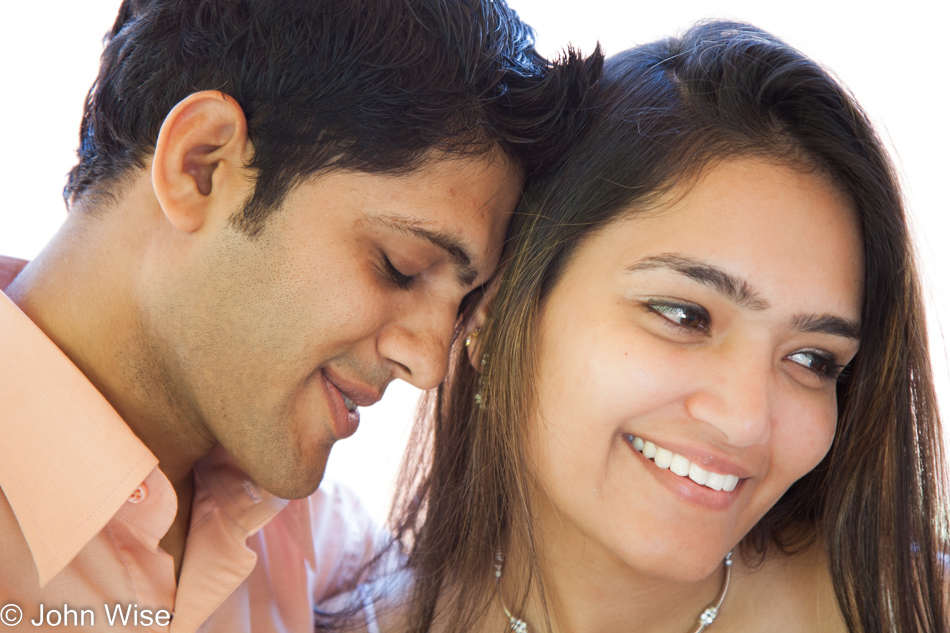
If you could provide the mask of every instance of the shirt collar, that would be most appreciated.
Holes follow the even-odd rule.
[[[5,289],[26,265],[28,261],[9,257],[0,256],[0,290]]]
[[[0,393],[0,438],[0,486],[18,521],[38,569],[41,585],[49,583],[101,529],[156,466],[158,461],[84,375],[44,333],[0,291]]]

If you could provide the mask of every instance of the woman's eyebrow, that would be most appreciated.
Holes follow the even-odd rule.
[[[466,287],[471,286],[478,277],[479,272],[472,262],[472,257],[461,242],[454,236],[444,232],[427,228],[420,221],[400,216],[385,214],[375,216],[366,215],[368,220],[373,223],[382,225],[394,230],[411,235],[430,243],[445,251],[453,261],[456,269],[456,275],[460,283]]]
[[[679,254],[662,254],[642,259],[627,269],[631,272],[661,268],[672,270],[710,287],[740,306],[755,310],[763,310],[769,308],[769,303],[757,295],[746,281],[713,265]],[[830,314],[819,315],[799,314],[792,319],[793,328],[802,332],[828,334],[860,341],[860,325],[854,321]]]
[[[822,333],[856,340],[860,340],[860,326],[855,322],[833,315],[807,315],[803,314],[793,317],[793,327],[800,331],[814,333]]]
[[[713,289],[741,307],[757,311],[766,309],[770,307],[769,303],[758,295],[746,281],[720,268],[698,260],[678,254],[663,254],[644,258],[628,268],[628,272],[665,268],[680,273]]]

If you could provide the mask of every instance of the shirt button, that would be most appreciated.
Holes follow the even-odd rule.
[[[134,490],[128,499],[128,503],[137,504],[142,502],[147,499],[148,493],[148,489],[147,485],[143,482]]]

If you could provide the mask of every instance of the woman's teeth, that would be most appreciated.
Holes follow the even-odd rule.
[[[354,402],[345,395],[343,395],[343,398],[346,409],[350,412],[356,411],[357,406]]]
[[[707,471],[682,456],[635,436],[624,434],[625,439],[639,452],[645,457],[652,460],[656,466],[662,469],[668,469],[675,474],[684,477],[688,477],[696,483],[717,491],[732,492],[736,487],[739,480],[737,476],[729,474],[725,475]]]

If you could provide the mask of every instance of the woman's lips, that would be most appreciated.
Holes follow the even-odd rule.
[[[730,507],[737,498],[747,480],[732,473],[711,473],[688,460],[684,457],[630,434],[624,433],[622,437],[639,459],[643,461],[650,474],[678,497],[693,504],[712,510],[724,510]],[[658,455],[660,459],[659,463],[655,462]],[[710,475],[715,475],[711,482]]]
[[[668,469],[675,474],[684,477],[688,477],[697,484],[706,486],[712,490],[730,492],[735,489],[740,479],[737,475],[716,473],[706,469],[699,465],[691,462],[685,457],[636,436],[624,433],[624,438],[639,452],[645,457],[652,460],[657,467],[663,469]]]

